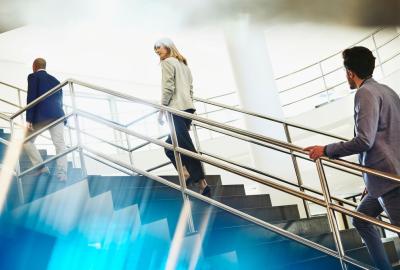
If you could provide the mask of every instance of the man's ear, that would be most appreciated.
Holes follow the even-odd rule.
[[[346,68],[346,73],[349,78],[352,78],[353,76],[353,72],[351,70],[347,69]]]

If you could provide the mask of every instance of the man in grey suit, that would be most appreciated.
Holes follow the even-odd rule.
[[[347,79],[351,89],[357,89],[354,102],[355,137],[351,141],[335,143],[324,146],[312,146],[305,148],[309,153],[310,158],[315,160],[324,155],[330,158],[337,158],[355,154],[359,154],[359,161],[361,165],[381,171],[393,174],[400,175],[400,98],[391,88],[375,81],[372,76],[375,65],[375,58],[370,50],[364,47],[354,47],[343,51],[344,65],[346,69]],[[400,182],[398,182],[369,174],[362,175],[366,186],[365,196],[356,210],[371,217],[376,217],[385,211],[393,225],[400,225]],[[376,266],[380,269],[392,269],[378,232],[372,224],[358,219],[353,219],[353,224],[363,239]]]

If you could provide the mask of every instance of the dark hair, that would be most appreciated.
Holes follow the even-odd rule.
[[[344,60],[344,64],[345,68],[353,72],[361,79],[365,79],[372,76],[375,66],[375,58],[372,53],[368,48],[360,46],[354,46],[356,47],[349,48],[343,51],[342,55]]]

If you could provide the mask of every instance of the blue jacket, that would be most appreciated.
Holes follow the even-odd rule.
[[[336,158],[355,154],[359,154],[359,160],[361,165],[381,171],[397,175],[400,175],[400,153],[399,149],[400,141],[400,98],[392,89],[385,85],[381,84],[370,78],[365,81],[355,95],[354,113],[355,125],[355,136],[351,141],[335,143],[326,146],[325,150],[328,157],[332,158]],[[400,186],[400,183],[369,174],[364,174],[363,176],[368,191],[371,196],[376,198],[381,196],[391,190]]]
[[[54,120],[55,120],[65,115],[62,107],[63,105],[63,99],[62,90],[60,90],[39,103],[33,107],[27,110],[26,115],[26,121],[32,123],[32,124]],[[41,70],[34,73],[28,75],[28,83],[27,104],[44,94],[54,87],[60,83],[57,79],[50,75],[44,70]]]

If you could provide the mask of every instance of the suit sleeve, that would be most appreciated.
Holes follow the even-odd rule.
[[[27,104],[31,103],[34,100],[38,97],[38,93],[37,88],[38,90],[38,85],[37,78],[32,74],[31,73],[28,77],[28,87],[27,100]],[[35,106],[27,110],[26,115],[26,121],[32,123],[32,122],[34,118],[35,110]]]
[[[340,142],[327,145],[325,149],[327,156],[331,158],[336,158],[361,153],[367,151],[374,145],[375,139],[377,132],[379,119],[380,101],[377,96],[366,90],[358,90],[355,97],[355,126],[356,136],[351,140],[347,142]]]
[[[162,91],[161,104],[167,106],[168,106],[175,91],[175,72],[173,65],[167,61],[162,61],[161,65],[162,67]]]

